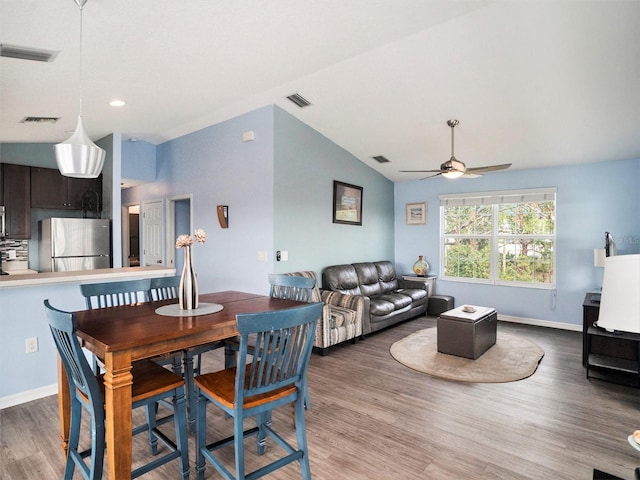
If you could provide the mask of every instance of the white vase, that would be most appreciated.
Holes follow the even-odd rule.
[[[179,288],[179,308],[185,310],[190,310],[198,308],[198,287],[196,275],[193,269],[192,258],[192,253],[191,246],[184,246],[184,263]]]

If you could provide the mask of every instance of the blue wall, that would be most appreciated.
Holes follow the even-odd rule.
[[[288,251],[289,261],[276,263],[274,271],[279,273],[288,271],[315,270],[319,277],[323,267],[334,264],[387,259],[393,260],[393,183],[354,157],[348,152],[281,109],[275,107],[274,174],[274,243],[276,250]],[[333,224],[333,180],[363,186],[362,226]]]
[[[402,272],[410,270],[418,255],[424,255],[431,267],[431,273],[440,274],[441,259],[440,240],[439,195],[466,192],[520,189],[540,187],[557,187],[557,214],[556,291],[540,289],[486,285],[438,280],[436,292],[456,296],[456,306],[465,303],[497,307],[499,314],[530,319],[578,325],[582,325],[582,303],[586,292],[601,285],[602,272],[593,266],[593,248],[604,248],[604,231],[611,232],[617,244],[619,254],[640,253],[640,159],[572,166],[492,173],[479,178],[450,180],[440,177],[419,181],[395,184],[395,255],[397,268]],[[428,202],[428,224],[416,226],[405,224],[405,204],[415,202]]]

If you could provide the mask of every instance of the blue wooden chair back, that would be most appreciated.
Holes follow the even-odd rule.
[[[315,279],[306,277],[291,276],[282,274],[269,274],[268,278],[270,285],[270,296],[276,298],[281,298],[307,302],[311,301],[312,292],[315,285]]]
[[[125,305],[130,305],[148,301],[151,279],[141,279],[139,280],[134,280],[80,285],[82,295],[85,297],[86,305],[87,309],[97,309],[101,308]]]
[[[243,398],[272,392],[277,389],[295,384],[299,396],[306,381],[306,373],[312,349],[317,322],[322,314],[322,303],[315,303],[305,306],[277,311],[237,315],[237,325],[240,335],[239,356],[235,388],[235,408],[241,416],[244,403]],[[251,343],[252,351],[248,354],[249,334],[255,339],[255,344]],[[290,402],[296,398],[281,399],[282,403]],[[250,364],[247,360],[248,355],[254,357]],[[269,405],[267,409],[272,409],[275,405]],[[245,411],[244,416],[252,414]]]
[[[86,397],[85,406],[91,413],[92,419],[92,438],[91,461],[88,466],[82,459],[90,452],[78,452],[78,433],[71,432],[65,478],[70,478],[73,474],[73,464],[77,465],[82,471],[85,478],[96,479],[102,478],[105,424],[102,393],[95,376],[85,356],[76,336],[77,324],[73,313],[61,311],[51,306],[47,299],[44,303],[51,332],[69,383],[72,414],[75,420],[80,413],[81,409],[79,391]],[[71,429],[80,429],[80,420],[72,422]]]
[[[152,278],[150,283],[149,300],[159,300],[176,299],[179,295],[180,275],[174,275],[176,276]]]

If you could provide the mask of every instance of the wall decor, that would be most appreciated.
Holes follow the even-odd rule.
[[[427,203],[407,203],[406,206],[406,225],[412,225],[427,224]]]
[[[333,223],[355,225],[362,225],[362,208],[363,188],[358,186],[353,185],[334,180],[333,185]]]

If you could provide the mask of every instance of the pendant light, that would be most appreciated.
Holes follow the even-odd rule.
[[[106,153],[105,150],[99,147],[91,141],[84,129],[82,119],[82,9],[88,0],[73,0],[78,5],[80,13],[80,111],[76,128],[71,137],[61,143],[54,145],[54,149],[57,165],[62,175],[70,177],[87,178],[95,178],[99,176],[102,170]]]

